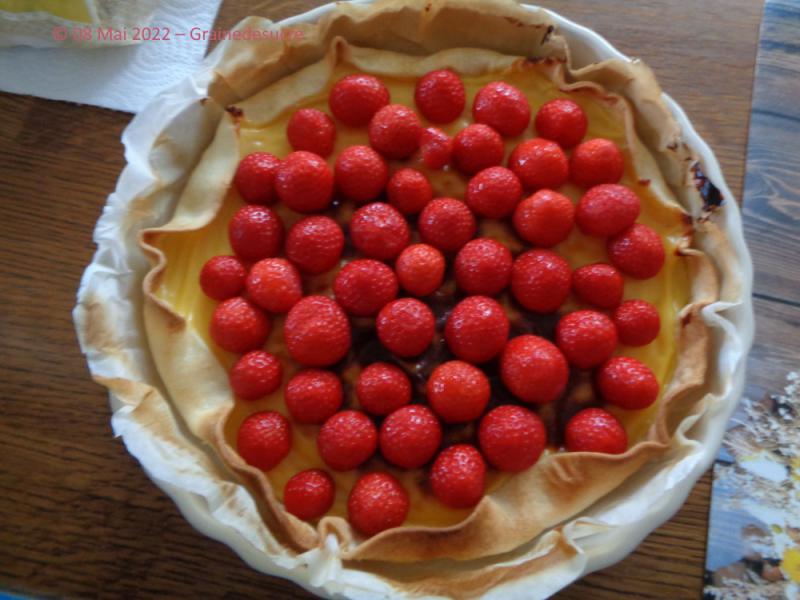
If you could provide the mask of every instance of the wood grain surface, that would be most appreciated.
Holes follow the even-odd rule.
[[[124,164],[120,135],[131,115],[90,107],[0,93],[0,289],[3,295],[0,331],[0,589],[37,596],[123,598],[136,597],[310,597],[295,584],[253,572],[226,547],[203,537],[189,526],[172,503],[148,478],[111,432],[106,393],[91,382],[75,339],[70,313],[81,273],[93,254],[92,228]],[[546,1],[541,3],[599,32],[624,52],[644,59],[655,71],[664,88],[681,104],[720,159],[729,185],[738,198],[741,192],[754,63],[762,4],[753,0],[705,0],[701,3],[670,0]],[[591,575],[560,593],[558,598],[697,598],[701,591],[709,489],[708,477],[702,478],[680,513],[646,539],[636,552],[612,568]],[[787,344],[792,343],[788,321],[797,330],[797,315],[788,311],[796,297],[797,264],[789,265],[774,242],[785,212],[798,210],[782,204],[780,176],[796,162],[775,163],[765,136],[757,160],[762,175],[747,186],[763,190],[765,206],[747,206],[750,238],[765,298],[759,300],[759,326]],[[278,20],[318,5],[311,0],[226,1],[222,5],[217,27],[228,27],[250,13]],[[764,343],[754,351],[755,364],[771,369],[781,352]],[[780,106],[765,102],[763,110],[780,112]],[[776,85],[782,85],[779,65],[775,65]],[[776,135],[790,135],[774,124]],[[787,297],[783,303],[765,297]]]

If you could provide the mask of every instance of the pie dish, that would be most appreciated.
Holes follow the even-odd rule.
[[[551,592],[591,567],[576,540],[597,543],[608,531],[622,532],[620,507],[654,482],[676,489],[671,477],[690,480],[704,460],[685,461],[697,444],[689,437],[724,418],[736,385],[732,370],[749,342],[749,307],[743,307],[740,335],[719,314],[745,299],[749,285],[747,255],[741,244],[735,206],[715,211],[713,185],[697,186],[706,181],[693,146],[665,103],[650,71],[642,63],[612,60],[580,67],[548,14],[510,3],[384,3],[336,6],[306,28],[302,41],[222,46],[215,55],[202,104],[183,107],[145,156],[161,175],[160,184],[115,209],[128,236],[123,245],[136,256],[137,276],[125,285],[144,283],[135,325],[122,334],[113,326],[121,306],[110,298],[132,299],[130,294],[97,283],[85,286],[75,317],[97,378],[122,400],[120,425],[130,449],[146,434],[201,459],[207,480],[190,490],[205,497],[219,520],[245,536],[271,568],[295,568],[291,576],[323,593],[385,590],[412,595],[477,595],[510,588],[527,578],[548,579]],[[193,279],[207,257],[227,253],[225,224],[241,203],[230,187],[239,159],[257,148],[285,155],[290,151],[282,133],[292,108],[315,104],[337,78],[359,71],[388,79],[393,102],[410,95],[415,77],[448,67],[463,77],[470,99],[479,85],[494,80],[514,81],[534,108],[562,93],[579,100],[589,116],[589,137],[614,137],[627,153],[626,183],[642,198],[642,218],[659,231],[667,251],[661,276],[641,282],[626,282],[626,289],[659,305],[662,321],[660,337],[639,355],[656,373],[664,393],[651,409],[624,420],[632,446],[625,454],[561,453],[555,448],[530,469],[497,479],[475,509],[460,512],[440,508],[410,474],[405,482],[411,497],[411,511],[404,525],[368,537],[354,532],[335,503],[330,515],[311,525],[286,513],[278,492],[291,472],[316,465],[302,436],[295,435],[296,452],[272,473],[249,467],[235,450],[231,434],[243,419],[243,403],[233,398],[225,368],[233,361],[206,336],[212,306]],[[171,486],[186,481],[149,452],[132,450],[156,477]],[[466,179],[449,171],[430,178],[439,194],[462,195]],[[582,236],[563,253],[578,265],[602,259]],[[480,233],[510,244],[514,233],[482,220]],[[596,553],[594,567],[613,560],[620,548],[611,544]],[[279,339],[267,348],[286,355]],[[126,371],[108,376],[133,355]],[[338,139],[336,152],[356,140]],[[193,148],[193,160],[174,149]],[[197,134],[185,125],[203,123]],[[353,484],[338,477],[337,488]]]

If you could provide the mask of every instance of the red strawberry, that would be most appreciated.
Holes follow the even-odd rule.
[[[530,121],[531,113],[527,99],[521,91],[513,85],[503,82],[491,82],[479,90],[474,99],[472,112],[475,122],[489,125],[505,137],[514,137],[521,134],[525,129]]]
[[[637,279],[647,279],[656,275],[662,268],[665,258],[664,246],[660,236],[651,228],[643,224],[636,223],[630,227],[614,237],[609,239],[607,243],[607,250],[613,264],[625,274]]]
[[[555,189],[566,183],[569,172],[569,165],[566,156],[561,148],[554,142],[540,138],[535,138],[524,141],[517,145],[511,153],[508,162],[508,166],[519,178],[526,189],[537,190],[544,188]]]
[[[599,237],[607,237],[615,235],[633,225],[640,212],[640,201],[634,192],[625,186],[614,184],[602,184],[590,188],[581,198],[577,205],[575,219],[578,226],[584,234]]]
[[[659,392],[659,384],[652,370],[639,360],[626,357],[613,357],[601,366],[597,373],[597,383],[600,394],[606,402],[628,410],[636,410],[649,407],[657,400]]]
[[[371,146],[389,159],[403,159],[408,157],[417,150],[422,130],[418,117],[411,108],[398,104],[393,104],[381,108],[372,118],[369,124],[368,133]]]
[[[543,247],[552,247],[564,241],[569,235],[573,227],[575,216],[575,209],[571,199],[557,192],[547,189],[541,189],[518,204],[513,216],[513,225],[518,235],[527,242],[533,245]]]
[[[278,196],[285,205],[292,210],[302,213],[312,213],[326,210],[331,203],[334,180],[332,171],[323,158],[313,153],[305,151],[295,151],[286,156],[276,172],[275,185]]]
[[[332,87],[329,97],[329,106],[334,116],[347,126],[356,127],[367,125],[375,113],[382,107],[390,103],[390,92],[378,78],[369,75],[357,74],[343,77]]]
[[[453,150],[453,140],[445,133],[439,129],[434,127],[430,127],[423,130],[420,137],[420,149],[423,162],[429,169],[438,170],[449,164]]]
[[[544,404],[554,401],[564,392],[567,384],[569,372],[566,359],[559,349],[546,339],[532,335],[522,335],[511,340],[504,349],[500,359],[501,378],[504,384],[514,396],[527,403]]]
[[[272,411],[256,412],[244,420],[239,429],[237,436],[237,449],[239,454],[246,463],[263,471],[271,470],[279,464],[288,454],[291,449],[292,443],[291,427],[287,419],[278,413]]]
[[[473,176],[469,182],[465,197],[465,202],[477,215],[492,219],[500,219],[512,214],[522,194],[522,186],[516,175],[510,170],[499,166],[486,168]]]
[[[270,208],[257,205],[251,205],[240,208],[229,223],[228,233],[231,246],[238,257],[246,261],[254,261],[277,255],[280,251],[283,242],[284,228],[280,217]]]
[[[356,468],[368,460],[375,453],[377,446],[377,431],[372,421],[362,412],[351,410],[347,410],[335,414],[325,421],[320,429],[317,440],[318,451],[324,462],[331,468],[337,471],[348,471]]]
[[[374,202],[358,209],[351,218],[349,229],[352,243],[358,250],[367,256],[382,260],[389,260],[395,258],[410,242],[410,229],[402,214],[396,209],[390,205],[382,202]]]
[[[579,412],[571,418],[567,424],[565,434],[565,445],[567,450],[571,452],[593,452],[611,454],[623,454],[627,449],[628,442],[626,432],[622,425],[613,415],[606,411],[598,408],[588,408]]]
[[[427,382],[426,393],[429,404],[438,416],[447,423],[462,423],[478,419],[487,406],[491,392],[489,381],[483,371],[472,365],[462,361],[454,360],[443,363],[434,369]]]
[[[301,150],[311,152],[323,157],[327,157],[333,152],[336,136],[336,128],[332,119],[322,111],[310,108],[296,110],[287,124],[287,138],[294,151]]]
[[[451,351],[462,360],[475,363],[481,363],[492,359],[500,353],[507,341],[509,332],[509,324],[507,316],[498,302],[485,296],[470,296],[457,304],[447,319],[445,330],[445,339]]]
[[[263,152],[256,152],[248,155],[240,161],[233,181],[239,193],[245,202],[252,204],[272,204],[277,199],[274,186],[275,171],[280,164],[280,159],[271,153]]]
[[[429,307],[418,300],[411,298],[404,298],[388,303],[380,312],[376,321],[376,328],[379,340],[389,351],[401,357],[410,357],[419,355],[431,344],[435,331],[435,321],[434,316]]]
[[[422,240],[444,252],[455,252],[474,236],[477,229],[477,225],[474,217],[466,204],[459,200],[452,198],[437,198],[428,203],[420,215],[418,222],[419,233]]]
[[[321,424],[340,409],[343,399],[343,391],[340,379],[333,372],[317,369],[310,369],[299,372],[292,377],[285,388],[284,399],[287,408],[294,421],[305,424]]]
[[[302,298],[302,284],[299,273],[291,263],[284,259],[278,258],[270,258],[259,261],[252,266],[246,281],[247,292],[250,299],[262,308],[273,313],[284,313],[289,311],[294,304]]]
[[[356,396],[361,407],[368,413],[379,416],[387,415],[410,402],[412,393],[411,384],[407,375],[399,368],[389,363],[383,362],[376,362],[366,367],[359,375],[356,385]]]
[[[382,194],[388,180],[388,167],[384,159],[374,150],[367,146],[357,145],[345,148],[338,156],[335,163],[335,182],[338,189],[344,196],[359,203],[367,202],[375,199]]]
[[[350,314],[361,317],[374,316],[385,305],[396,298],[398,291],[398,281],[393,271],[385,264],[375,260],[367,259],[360,259],[350,262],[341,269],[334,280],[333,289],[337,302]]]
[[[461,248],[456,257],[454,265],[455,276],[459,288],[467,294],[476,295],[495,296],[505,289],[510,282],[513,259],[509,250],[501,243],[488,238],[479,238],[470,241]]]
[[[491,465],[502,471],[519,472],[526,470],[538,461],[546,445],[546,431],[543,422],[534,412],[518,406],[504,405],[491,410],[481,421],[478,434],[481,449]]]
[[[566,300],[569,294],[571,282],[571,273],[568,263],[558,254],[550,250],[537,250],[528,251],[517,257],[512,268],[511,281],[511,291],[517,301],[528,310],[539,313],[546,313],[555,312]]]
[[[580,143],[586,133],[588,126],[587,116],[578,104],[569,99],[559,98],[545,103],[538,111],[535,120],[535,129],[540,137],[554,141],[559,144],[562,148],[569,149]]]
[[[270,319],[259,309],[255,305],[241,297],[234,297],[220,303],[215,309],[211,319],[210,328],[210,335],[216,344],[225,350],[236,353],[243,353],[260,348],[265,344],[271,329]]]
[[[396,261],[395,268],[399,282],[405,291],[414,296],[426,296],[435,292],[442,284],[446,265],[444,257],[440,251],[428,244],[415,244],[405,248]]]
[[[443,450],[437,457],[431,469],[430,476],[430,484],[433,492],[439,501],[452,508],[470,508],[476,505],[484,495],[485,485],[486,465],[480,453],[475,447],[467,444],[458,444]]]
[[[573,151],[570,161],[570,175],[573,182],[585,188],[607,183],[611,184],[616,183],[623,177],[625,167],[623,155],[615,143],[610,140],[601,138],[595,138],[582,143]]]
[[[415,89],[415,101],[418,109],[425,118],[434,123],[450,123],[460,116],[463,111],[466,100],[464,84],[455,72],[448,70],[436,70],[426,74],[418,80]]]
[[[402,485],[396,478],[387,473],[369,473],[360,477],[352,489],[348,499],[348,519],[355,529],[364,535],[371,536],[386,530],[402,525],[407,516],[409,508],[409,497]]]
[[[432,199],[433,193],[430,183],[423,173],[414,169],[404,168],[394,173],[388,183],[386,191],[389,203],[402,213],[407,215],[419,213]]]
[[[335,493],[335,486],[331,477],[324,471],[320,469],[311,469],[297,473],[288,480],[284,488],[284,494],[283,498],[286,511],[300,519],[308,521],[318,519],[328,512],[333,504]]]
[[[286,256],[302,271],[309,274],[318,274],[323,273],[331,269],[339,262],[345,241],[344,234],[336,221],[326,216],[310,216],[299,221],[290,228],[285,244]]]
[[[200,287],[206,295],[215,300],[224,300],[239,295],[245,287],[246,270],[242,262],[234,256],[215,256],[208,260],[201,269],[199,279]]]
[[[489,126],[477,122],[464,128],[454,137],[452,155],[457,169],[467,175],[472,175],[486,168],[498,165],[502,162],[505,150],[503,140],[499,133]]]
[[[344,312],[336,302],[328,298],[320,296],[307,296],[294,305],[288,314],[284,326],[284,336],[288,353],[293,359],[302,364],[310,366],[329,366],[344,358],[350,348],[351,336],[349,323]]]
[[[617,344],[617,334],[613,322],[605,314],[590,310],[580,310],[568,314],[561,318],[556,328],[556,343],[567,359],[571,364],[581,369],[589,369],[599,365],[609,359]]]
[[[643,346],[655,340],[660,330],[660,318],[657,307],[643,300],[629,300],[622,303],[615,311],[612,318],[617,329],[620,343],[631,346]]]
[[[255,400],[271,394],[280,387],[282,376],[282,368],[280,362],[276,356],[262,350],[254,350],[241,357],[231,369],[229,377],[232,390],[238,397],[247,400]]]
[[[385,418],[381,426],[379,436],[379,442],[382,455],[389,462],[401,468],[410,469],[419,468],[432,459],[439,447],[442,437],[442,432],[440,424],[431,410],[421,405],[410,405],[401,407]]]
[[[597,263],[590,265],[582,266],[574,271],[572,275],[572,289],[581,301],[597,307],[610,309],[618,306],[622,299],[624,283],[621,274],[609,264]]]

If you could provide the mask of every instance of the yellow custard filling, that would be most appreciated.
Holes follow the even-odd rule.
[[[620,346],[615,353],[640,359],[654,371],[663,391],[675,368],[679,310],[689,301],[690,284],[686,266],[675,251],[687,228],[674,209],[663,205],[634,171],[621,116],[589,90],[560,91],[546,75],[533,68],[462,77],[467,91],[467,105],[460,119],[441,128],[452,136],[472,121],[470,109],[475,93],[488,82],[501,79],[521,89],[529,100],[533,115],[542,104],[557,97],[568,97],[581,105],[590,122],[587,138],[602,137],[615,141],[626,157],[626,171],[621,183],[635,191],[641,200],[642,211],[638,220],[652,227],[663,237],[666,259],[662,271],[653,279],[641,281],[625,277],[625,299],[640,298],[657,305],[661,318],[661,331],[655,342],[640,348]],[[214,220],[199,231],[161,234],[154,244],[165,253],[167,264],[157,294],[201,337],[223,365],[228,369],[238,357],[220,349],[209,339],[209,324],[216,302],[203,294],[197,280],[202,265],[213,256],[232,254],[227,232],[228,221],[244,203],[232,187]],[[293,446],[289,455],[267,475],[278,499],[289,477],[310,467],[329,470],[336,483],[336,498],[329,515],[346,516],[346,497],[362,469],[338,474],[327,469],[315,448],[317,426],[293,425]],[[239,157],[258,151],[266,151],[282,157],[292,151],[285,134],[288,118],[298,108],[315,108],[328,112],[327,91],[306,99],[267,124],[249,123],[245,113],[239,127]],[[423,484],[426,474],[424,470],[405,471],[388,468],[381,462],[379,468],[390,471],[404,483],[411,500],[406,525],[448,526],[463,520],[471,511],[448,509],[438,502]],[[575,227],[569,238],[555,248],[574,268],[596,262],[608,262],[604,240],[586,237]],[[391,170],[410,165],[428,175],[436,196],[463,197],[467,179],[451,168],[433,172],[414,160],[390,163]],[[240,423],[250,414],[267,409],[287,414],[281,391],[256,402],[237,401],[225,427],[227,441],[233,448]],[[610,408],[626,427],[631,446],[643,437],[651,425],[659,402],[647,409],[633,412]],[[298,368],[287,356],[282,339],[282,318],[275,317],[267,349],[279,356],[284,367],[284,385]],[[505,223],[483,220],[478,234],[505,242],[515,254],[524,249]],[[414,80],[380,76],[390,90],[392,102],[414,107]],[[332,165],[339,151],[353,144],[368,144],[366,128],[352,129],[337,123],[336,146],[328,161]],[[335,270],[304,282],[304,292],[328,294]],[[357,406],[352,389],[358,374],[356,366],[344,371],[345,392],[351,399],[350,405]],[[287,229],[302,216],[276,204]],[[501,484],[507,475],[490,470],[487,492]],[[577,202],[581,194],[580,189],[568,183],[559,190]],[[530,127],[520,137],[506,140],[506,156],[518,142],[533,135]],[[356,71],[348,65],[340,65],[332,81]],[[582,307],[571,297],[560,311],[567,312]]]

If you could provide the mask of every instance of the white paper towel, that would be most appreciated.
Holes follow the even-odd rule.
[[[196,70],[203,58],[208,45],[208,39],[193,39],[212,29],[221,0],[161,0],[150,24],[154,28],[169,28],[169,40],[148,41],[126,46],[107,46],[89,49],[12,47],[0,49],[0,90],[14,93],[99,106],[127,112],[137,112],[146,105],[153,96]]]

